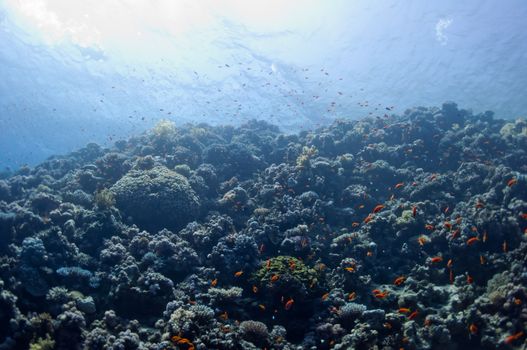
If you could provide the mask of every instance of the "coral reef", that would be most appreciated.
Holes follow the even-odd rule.
[[[240,126],[178,125],[165,119],[148,132],[104,149],[94,143],[68,155],[53,157],[34,168],[24,167],[0,179],[0,349],[386,349],[500,349],[525,348],[527,331],[527,125],[525,120],[496,120],[490,112],[474,114],[449,101],[439,108],[413,108],[400,115],[338,121],[316,130],[289,135],[264,122],[252,121]]]

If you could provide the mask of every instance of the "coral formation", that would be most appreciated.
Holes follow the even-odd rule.
[[[496,120],[490,112],[475,114],[449,102],[438,108],[414,108],[400,115],[338,121],[317,130],[288,135],[264,122],[252,121],[240,126],[179,125],[163,120],[149,132],[104,148],[92,143],[69,155],[51,158],[34,168],[24,167],[0,179],[0,349],[440,349],[504,349],[525,347],[527,328],[527,141],[525,120]]]

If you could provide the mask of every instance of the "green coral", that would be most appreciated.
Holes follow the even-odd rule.
[[[318,154],[318,151],[315,146],[311,146],[311,147],[304,146],[302,150],[302,153],[297,157],[296,162],[297,166],[301,168],[308,167],[309,167],[310,163],[310,160]]]
[[[52,350],[55,346],[55,341],[51,339],[52,338],[48,335],[47,334],[46,338],[38,338],[36,342],[32,342],[29,346],[29,350]]]
[[[251,280],[260,287],[269,291],[273,294],[293,296],[304,296],[310,293],[318,283],[319,273],[314,269],[307,266],[300,260],[291,256],[278,256],[262,263],[261,268],[254,272]]]
[[[162,119],[154,126],[152,130],[152,134],[157,138],[163,140],[168,140],[175,136],[177,130],[174,122],[169,120],[163,119]]]
[[[399,225],[406,225],[408,224],[414,220],[413,215],[413,211],[411,210],[404,210],[401,215],[401,216],[396,219],[396,223]]]
[[[107,209],[113,207],[115,204],[115,198],[113,192],[112,192],[108,189],[102,189],[96,193],[94,197],[94,201],[98,208],[103,209]]]

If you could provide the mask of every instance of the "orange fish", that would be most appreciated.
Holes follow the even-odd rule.
[[[414,319],[418,316],[419,312],[417,310],[413,312],[408,316],[409,321],[410,320],[413,320]]]
[[[381,290],[377,289],[373,289],[375,290],[372,290],[372,294],[376,295],[377,294],[381,293]]]
[[[171,339],[175,344],[180,345],[186,345],[186,349],[189,350],[195,350],[195,347],[191,341],[190,343],[190,340],[177,335],[175,335],[171,337]]]
[[[444,227],[449,230],[453,229],[452,228],[452,224],[450,222],[446,221],[445,223],[444,221]]]
[[[480,264],[483,265],[485,264],[486,260],[484,256],[482,255],[480,255]]]
[[[237,277],[239,277],[243,275],[243,271],[241,270],[237,272],[235,272],[234,276]]]
[[[430,224],[426,224],[425,227],[426,230],[430,230],[430,231],[434,230],[434,226]]]
[[[266,309],[265,305],[261,304],[258,305],[258,306],[261,311],[265,311]]]
[[[370,222],[374,217],[372,214],[370,214],[364,219],[364,223],[366,224]]]
[[[449,259],[447,263],[447,267],[450,268],[451,268],[453,264],[453,260],[451,259]]]
[[[401,183],[397,183],[394,187],[396,189],[398,189],[404,186],[404,182],[399,182]]]
[[[479,242],[479,238],[477,237],[472,237],[468,239],[466,243],[469,247],[470,246],[477,242],[478,240]]]
[[[403,282],[404,284],[404,282],[406,278],[403,276],[399,276],[401,277],[397,277],[394,281],[393,284],[397,286],[401,285]]]
[[[505,239],[502,244],[502,248],[503,252],[507,253],[506,252],[508,251],[508,247],[507,242]]]
[[[513,177],[514,178],[512,178],[507,182],[507,186],[510,187],[511,187],[516,184],[517,184],[518,180],[517,179]]]
[[[367,254],[366,254],[368,257],[372,257],[373,256],[373,252],[371,251],[367,251]]]
[[[228,315],[227,311],[225,311],[218,317],[221,319],[225,321],[228,320]]]
[[[353,267],[345,267],[345,270],[349,272],[355,272],[355,268]]]
[[[460,229],[456,229],[456,230],[452,232],[451,237],[451,239],[454,239],[459,236],[460,232]]]
[[[522,337],[525,334],[523,333],[525,332],[521,331],[519,332],[518,332],[505,338],[504,343],[506,344],[510,344],[515,341]]]
[[[469,329],[470,333],[474,335],[478,333],[478,328],[473,322],[471,325],[470,323]]]
[[[322,295],[321,299],[322,301],[326,301],[328,299],[329,295],[329,293],[326,293]]]
[[[430,259],[431,263],[438,263],[444,260],[443,259],[441,256],[436,256],[434,257],[433,257]]]
[[[478,209],[484,208],[484,203],[480,202],[479,202],[477,204],[476,202],[475,208]]]
[[[353,226],[354,228],[359,226],[361,224],[358,222],[353,222],[352,224],[352,228]]]
[[[411,310],[408,308],[399,308],[398,311],[400,313],[410,313]]]
[[[291,259],[289,262],[289,267],[292,271],[293,270],[296,268],[296,264],[294,260]]]
[[[418,238],[418,242],[420,246],[424,246],[427,242],[427,238],[425,236],[421,236]]]
[[[271,277],[270,281],[272,282],[270,283],[273,283],[279,280],[280,276],[276,274],[273,274]]]
[[[513,301],[515,305],[519,305],[518,306],[522,304],[522,300],[521,299],[516,297]]]
[[[412,208],[412,216],[415,217],[416,217],[417,211],[417,207],[415,206],[413,207]]]
[[[252,288],[253,293],[257,293],[258,291],[258,287],[255,285],[253,285]]]
[[[294,301],[293,298],[290,298],[285,304],[284,306],[285,310],[290,310],[293,305]]]
[[[267,259],[266,264],[266,269],[270,269],[271,264],[271,260],[269,259]]]
[[[384,209],[385,207],[384,205],[380,204],[376,206],[375,206],[372,212],[373,213],[377,213]]]
[[[214,287],[217,285],[218,279],[217,278],[211,281],[211,286]]]
[[[467,282],[468,284],[472,284],[473,283],[473,279],[472,276],[471,276],[467,274]]]
[[[352,292],[348,294],[348,300],[351,301],[355,300],[356,296],[356,293],[354,292]]]
[[[444,214],[447,214],[448,213],[450,208],[449,207],[448,205],[444,210],[444,212],[443,210]]]
[[[386,297],[389,293],[388,291],[382,291],[384,292],[379,291],[376,293],[374,293],[375,298],[382,299]]]

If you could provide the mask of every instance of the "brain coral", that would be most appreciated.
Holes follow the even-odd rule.
[[[181,228],[198,215],[200,204],[199,199],[185,177],[163,166],[157,166],[149,170],[131,170],[109,189],[114,193],[117,207],[127,215],[131,216],[137,225],[148,229]]]

